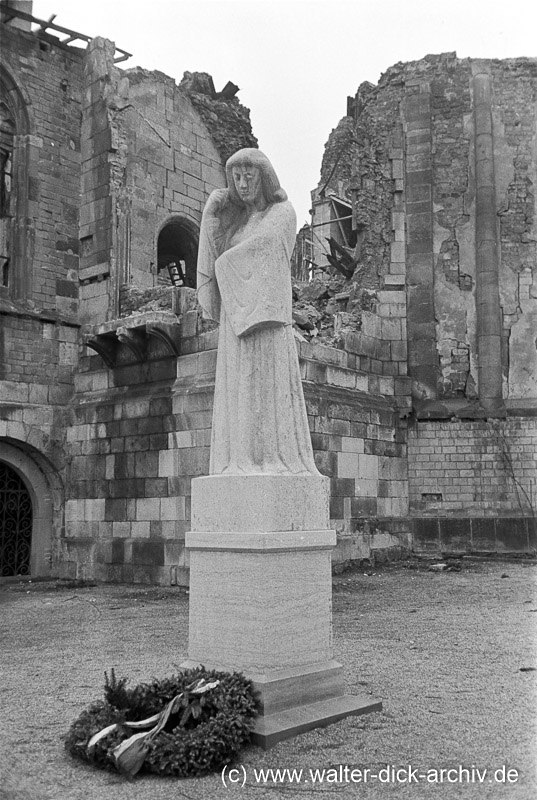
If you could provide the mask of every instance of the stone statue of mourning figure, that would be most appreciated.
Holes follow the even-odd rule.
[[[296,216],[268,158],[256,148],[237,151],[226,163],[227,189],[216,189],[209,197],[202,219],[198,264],[198,299],[205,316],[220,323],[211,447],[210,474],[248,474],[319,474],[314,463],[292,323],[292,296],[290,264],[296,233]]]
[[[185,534],[190,561],[189,659],[183,666],[202,664],[215,669],[239,670],[252,679],[262,707],[253,732],[253,741],[267,747],[290,736],[353,714],[381,708],[368,697],[345,696],[342,666],[333,660],[331,630],[331,580],[330,555],[337,533],[329,528],[330,479],[319,474],[314,463],[292,323],[290,258],[295,241],[296,217],[268,159],[255,148],[236,152],[226,164],[228,188],[212,192],[202,218],[198,264],[198,299],[206,317],[220,322],[209,475],[192,479],[192,529]]]

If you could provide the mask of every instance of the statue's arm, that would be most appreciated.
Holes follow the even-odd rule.
[[[200,234],[197,269],[197,298],[205,317],[219,322],[220,310],[220,296],[215,277],[215,263],[221,251],[223,238],[225,234],[222,217],[229,205],[229,193],[227,189],[217,189],[212,192],[203,211]]]

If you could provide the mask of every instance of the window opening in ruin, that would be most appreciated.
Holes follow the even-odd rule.
[[[332,212],[332,218],[333,222],[337,223],[338,229],[340,235],[338,243],[348,248],[353,248],[356,246],[357,236],[352,224],[352,204],[339,198],[331,197],[330,201]]]
[[[306,224],[300,230],[297,235],[291,262],[292,273],[293,279],[300,281],[308,282],[313,279],[315,266],[314,257],[314,243],[311,237],[311,229],[310,225]]]
[[[310,280],[316,276],[318,272],[327,273],[334,269],[340,272],[347,278],[352,278],[358,262],[356,247],[358,240],[358,231],[353,227],[354,219],[351,202],[338,196],[332,195],[328,197],[323,196],[320,202],[316,204],[317,211],[313,218],[321,218],[321,222],[313,222],[308,226],[309,234],[304,230],[304,241],[308,235],[308,243],[311,247],[309,254],[303,244],[300,252],[297,251],[295,258],[297,274],[308,275]]]
[[[10,239],[10,219],[12,212],[13,151],[15,124],[9,109],[5,103],[0,103],[0,279],[2,287],[7,287],[9,283]]]
[[[5,151],[0,147],[0,217],[10,216],[10,202],[12,182],[12,155],[10,151]]]
[[[163,285],[184,286],[196,289],[196,276],[198,245],[198,238],[189,224],[183,220],[171,220],[159,233],[157,246],[158,254],[157,269],[158,283]]]
[[[5,287],[9,287],[9,258],[4,256],[0,255],[0,263],[1,267],[0,280],[1,281],[0,286]]]
[[[0,462],[0,577],[23,575],[30,575],[30,561],[33,517],[31,497],[25,483],[15,470],[5,463]]]
[[[32,220],[29,213],[29,158],[31,149],[28,145],[27,135],[30,130],[30,122],[25,100],[15,81],[4,67],[0,64],[0,277],[2,294],[6,294],[6,286],[13,298],[29,298],[32,290],[31,274],[32,268]]]

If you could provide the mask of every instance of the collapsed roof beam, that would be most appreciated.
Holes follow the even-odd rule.
[[[6,0],[0,0],[0,5],[1,21],[7,23],[16,18],[31,22],[39,26],[38,30],[34,32],[37,33],[45,32],[49,29],[68,35],[66,39],[59,40],[61,44],[68,44],[78,39],[88,43],[94,38],[55,24],[54,21],[56,14],[52,15],[48,21],[36,18],[29,14],[11,6],[7,5]],[[121,54],[114,59],[114,63],[118,63],[131,57],[131,54],[120,48],[116,47],[116,53]]]

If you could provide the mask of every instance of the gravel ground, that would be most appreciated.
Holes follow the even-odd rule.
[[[129,675],[131,684],[172,673],[187,655],[188,595],[179,589],[119,585],[91,586],[57,583],[8,584],[0,587],[1,666],[0,797],[9,800],[208,800],[231,795],[249,800],[269,798],[380,797],[509,798],[532,800],[537,796],[536,754],[537,602],[535,595],[536,564],[525,561],[463,560],[461,571],[434,573],[418,560],[365,573],[359,570],[342,573],[334,578],[334,656],[344,664],[349,693],[370,693],[383,700],[383,712],[349,719],[285,742],[266,752],[253,746],[244,750],[237,765],[240,784],[224,786],[220,774],[183,781],[141,775],[132,782],[73,760],[64,752],[62,737],[81,710],[102,695],[103,671],[115,667],[117,675]],[[258,770],[271,768],[303,770],[300,781],[288,774],[263,781]],[[399,769],[399,780],[387,780],[386,765]],[[315,782],[310,770],[326,770],[323,782]],[[356,783],[364,769],[370,769],[366,782]]]

